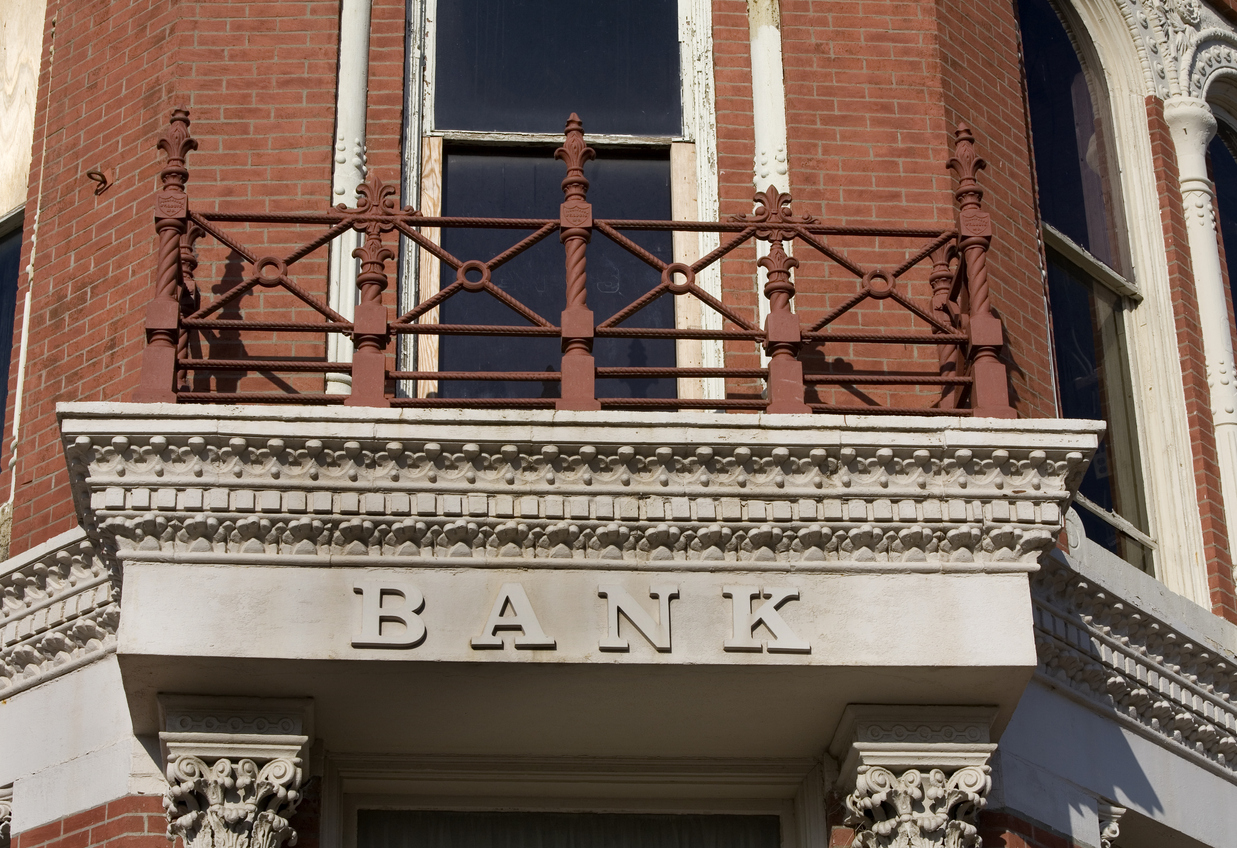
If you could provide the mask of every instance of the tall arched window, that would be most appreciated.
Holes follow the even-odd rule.
[[[1088,539],[1149,572],[1154,541],[1148,538],[1125,328],[1133,288],[1119,273],[1118,238],[1104,154],[1103,124],[1089,82],[1061,19],[1047,0],[1020,0],[1019,7],[1038,194],[1046,254],[1046,278],[1061,415],[1070,418],[1102,419],[1109,424],[1076,498]]]

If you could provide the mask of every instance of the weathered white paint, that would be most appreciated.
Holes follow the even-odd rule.
[[[715,87],[711,0],[679,0],[679,37],[683,89],[682,102],[684,139],[693,143],[695,178],[694,183],[695,201],[694,216],[705,221],[717,220],[719,212]],[[724,365],[723,346],[721,340],[704,340],[698,344],[702,367],[720,367]],[[714,265],[697,275],[697,284],[714,297],[721,299],[720,266]],[[724,380],[706,379],[698,382],[702,397],[719,398],[724,397]],[[699,233],[697,237],[698,256],[706,255],[720,245],[720,235],[715,233]],[[708,307],[699,309],[700,326],[706,329],[722,329],[721,316]]]
[[[162,793],[163,780],[149,750],[133,736],[123,685],[115,657],[111,656],[0,703],[0,736],[4,741],[4,752],[0,759],[0,784],[14,783],[13,833],[17,833],[132,793]]]
[[[356,206],[357,188],[366,179],[366,126],[371,9],[371,0],[341,0],[335,131],[331,203]],[[359,235],[350,229],[331,242],[329,262],[329,305],[347,320],[352,319],[358,294],[355,283],[359,264],[351,253],[359,244]],[[350,362],[352,358],[352,341],[340,334],[328,334],[327,339],[327,359],[334,362]],[[347,373],[327,373],[326,392],[333,394],[348,394],[351,390],[351,375]]]
[[[645,570],[545,570],[490,567],[378,568],[244,567],[131,562],[126,568],[124,609],[119,636],[119,652],[133,655],[483,663],[603,664],[926,667],[1034,666],[1029,597],[1024,576],[1017,574],[926,575],[922,574],[771,574],[755,571],[721,574]],[[599,596],[599,585],[618,585],[633,597],[648,596],[651,584],[675,584],[680,594],[670,607],[673,624],[672,649],[664,653],[644,639],[632,639],[628,652],[603,651],[599,645],[608,637],[608,599]],[[413,587],[425,597],[415,625],[428,631],[423,640],[372,648],[357,636],[370,632],[363,597],[353,588],[364,580],[367,588],[387,580],[392,586]],[[746,609],[724,594],[766,585],[779,615],[755,601]],[[812,650],[760,651],[761,643],[794,642],[796,636]],[[868,612],[877,605],[887,612],[880,627],[872,628]],[[389,604],[404,616],[420,604],[393,599]],[[761,616],[767,629],[734,633]]]
[[[5,152],[0,158],[0,216],[26,203],[33,139],[34,119],[46,4],[46,0],[6,0],[0,11],[0,150]]]

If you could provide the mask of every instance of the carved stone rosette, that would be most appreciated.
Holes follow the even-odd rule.
[[[166,728],[159,736],[165,759],[168,788],[164,799],[169,839],[182,838],[185,848],[273,848],[296,844],[297,835],[289,820],[299,804],[303,773],[303,752],[309,740],[310,704],[305,701],[280,701],[255,699],[191,698],[168,696],[161,698]]]
[[[841,782],[845,791],[846,825],[856,830],[854,845],[860,848],[981,848],[977,827],[977,815],[985,808],[992,783],[987,760],[996,746],[989,742],[988,726],[995,711],[987,708],[853,706],[848,708],[830,751],[842,761]]]

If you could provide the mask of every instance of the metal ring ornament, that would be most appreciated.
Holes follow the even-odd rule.
[[[695,271],[689,266],[683,263],[673,262],[666,266],[661,275],[662,283],[674,294],[682,294],[688,292],[694,284],[695,278]],[[674,274],[682,274],[685,278],[681,283],[674,279]]]
[[[259,284],[268,287],[272,287],[281,283],[286,277],[287,267],[285,261],[273,256],[266,256],[258,260],[255,264],[255,272]],[[274,268],[276,273],[272,275],[265,273],[266,269]]]
[[[894,278],[885,271],[877,269],[866,273],[863,277],[862,282],[869,295],[876,299],[883,299],[892,295],[894,290]]]
[[[478,260],[468,260],[461,264],[456,273],[456,281],[460,283],[465,290],[472,292],[482,291],[490,281],[490,270],[486,264]],[[470,271],[479,271],[482,275],[480,280],[475,281],[468,279],[466,275]]]

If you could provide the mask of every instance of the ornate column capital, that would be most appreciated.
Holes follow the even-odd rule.
[[[1209,191],[1211,184],[1207,177],[1206,155],[1208,145],[1218,130],[1218,123],[1208,103],[1203,99],[1191,96],[1177,95],[1164,100],[1164,116],[1173,139],[1178,161],[1179,174],[1183,191],[1187,191],[1187,182],[1203,179]]]
[[[947,707],[854,705],[846,709],[829,751],[841,763],[840,788],[846,793],[847,825],[856,829],[856,848],[981,848],[975,818],[984,807],[991,784],[989,759],[996,746],[990,742],[989,729],[996,710],[985,707]]]
[[[164,730],[159,734],[168,786],[164,801],[170,838],[182,837],[184,848],[277,848],[286,843],[295,846],[297,835],[289,821],[300,801],[304,756],[312,734],[312,702],[307,699],[286,700],[174,696],[160,697]]]

